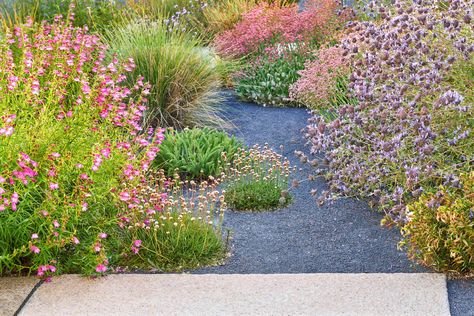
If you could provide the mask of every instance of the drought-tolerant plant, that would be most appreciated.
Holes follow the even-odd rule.
[[[289,186],[288,182],[291,168],[288,160],[279,154],[272,150],[266,145],[263,147],[256,145],[248,150],[240,149],[235,155],[233,163],[226,172],[225,176],[226,184],[225,200],[229,208],[240,211],[255,211],[270,210],[288,205],[291,201],[291,197],[288,190]]]
[[[122,16],[125,12],[121,1],[105,0],[98,1],[93,0],[7,0],[0,3],[0,19],[4,27],[14,27],[16,23],[24,23],[28,17],[33,18],[36,22],[47,21],[52,23],[57,15],[61,15],[64,17],[74,15],[73,25],[81,27],[86,25],[93,30],[102,31],[108,28],[116,22],[121,21]]]
[[[112,54],[117,54],[119,58],[125,59],[130,57],[134,59],[136,67],[129,77],[132,84],[140,75],[151,84],[148,109],[145,113],[144,126],[182,127],[191,126],[224,126],[226,122],[218,115],[221,98],[219,94],[220,83],[220,75],[217,71],[215,55],[208,49],[200,46],[200,41],[183,32],[169,31],[162,21],[154,22],[139,21],[122,28],[116,29],[108,33],[109,42]]]
[[[119,263],[130,268],[148,269],[152,268],[162,271],[179,271],[216,263],[225,256],[226,245],[222,237],[222,223],[226,206],[223,195],[217,188],[219,180],[205,181],[197,184],[193,181],[182,181],[178,176],[169,180],[161,169],[160,171],[148,175],[150,181],[132,188],[140,193],[136,196],[144,201],[155,201],[151,205],[135,213],[135,218],[127,218],[122,221],[125,237],[124,242],[129,247],[120,255]]]
[[[238,149],[243,147],[242,143],[234,137],[229,137],[225,132],[214,130],[207,128],[194,128],[192,129],[185,129],[181,131],[169,130],[165,133],[165,138],[160,147],[160,151],[154,161],[154,165],[158,168],[164,170],[166,175],[171,178],[177,172],[181,178],[188,179],[206,179],[210,177],[218,177],[224,170],[226,164],[231,160]]]
[[[306,60],[304,69],[298,72],[300,77],[290,88],[289,94],[291,99],[310,108],[327,112],[333,112],[343,105],[347,105],[353,101],[348,98],[347,84],[349,71],[349,62],[343,55],[343,48],[336,46],[321,49],[315,52],[316,58],[313,60]]]
[[[332,194],[356,195],[366,198],[386,212],[388,222],[395,222],[402,226],[408,221],[406,205],[418,199],[425,192],[437,191],[441,184],[446,191],[454,190],[463,184],[460,175],[471,173],[474,159],[473,119],[474,45],[472,23],[472,7],[467,0],[441,2],[400,0],[395,2],[393,9],[380,8],[380,22],[353,23],[352,28],[355,33],[350,40],[342,41],[345,54],[351,57],[353,70],[349,86],[352,95],[358,99],[358,104],[341,107],[337,118],[328,124],[321,116],[315,116],[307,131],[313,154],[323,151],[329,168],[326,173]],[[428,249],[428,245],[413,245],[423,253]],[[465,209],[459,208],[456,212],[463,213]]]
[[[302,12],[298,12],[298,4],[293,4],[286,6],[281,6],[264,2],[255,7],[244,15],[241,21],[235,25],[235,27],[217,36],[213,44],[221,54],[234,57],[240,57],[255,52],[272,43],[288,43],[307,40],[318,41],[331,34],[338,23],[339,19],[336,12],[338,7],[337,1],[331,0],[314,0],[307,3],[307,9]]]
[[[206,37],[210,41],[212,41],[216,35],[229,30],[233,28],[237,23],[241,21],[243,14],[249,11],[258,4],[256,0],[218,0],[205,8],[203,12],[203,21],[200,27],[202,35]]]
[[[33,25],[32,21],[7,30],[5,36],[0,38],[0,164],[0,274],[38,271],[36,275],[45,277],[54,273],[70,272],[92,274],[106,272],[110,257],[121,244],[109,237],[117,229],[118,213],[128,208],[118,208],[120,200],[118,192],[123,185],[131,185],[148,169],[158,150],[157,145],[162,140],[161,132],[142,133],[140,123],[147,91],[146,86],[140,81],[130,90],[124,83],[126,73],[134,68],[132,60],[120,64],[116,59],[106,63],[104,47],[96,36],[88,35],[85,29],[72,27],[69,22],[58,20],[52,24]]]
[[[289,98],[289,87],[298,80],[299,76],[298,72],[304,68],[305,61],[312,56],[307,52],[307,48],[296,43],[289,44],[279,44],[264,53],[256,59],[252,61],[239,73],[237,73],[234,79],[236,91],[240,97],[260,104],[274,106],[298,105]]]
[[[441,187],[438,192],[423,194],[417,201],[410,203],[407,207],[407,222],[402,229],[403,240],[402,244],[408,247],[409,255],[427,265],[439,270],[470,273],[474,272],[474,171],[469,175],[461,175],[462,187],[449,189]]]

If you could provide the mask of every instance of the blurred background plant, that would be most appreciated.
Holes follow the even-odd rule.
[[[224,177],[225,181],[225,200],[230,209],[240,211],[261,211],[284,207],[291,202],[291,196],[289,193],[289,177],[292,170],[288,159],[272,150],[266,144],[262,147],[256,145],[248,150],[240,149],[234,156],[233,163],[228,165],[229,167]]]
[[[12,27],[16,24],[21,24],[26,22],[27,17],[31,17],[36,22],[46,21],[52,23],[57,15],[65,17],[74,15],[73,24],[75,26],[82,27],[86,25],[93,31],[97,31],[102,32],[116,24],[121,22],[128,14],[126,8],[121,1],[109,0],[45,0],[8,0],[0,2],[0,19],[4,27]]]
[[[192,129],[185,129],[181,131],[169,130],[165,133],[165,138],[160,147],[160,151],[154,161],[154,168],[164,169],[165,175],[171,177],[176,173],[183,179],[203,180],[212,177],[219,177],[224,170],[227,163],[231,163],[235,153],[245,146],[234,137],[229,137],[225,132],[213,130],[206,128],[201,129],[197,128]]]

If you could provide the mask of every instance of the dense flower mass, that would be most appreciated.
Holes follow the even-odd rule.
[[[392,10],[380,8],[381,22],[352,23],[353,36],[343,43],[344,55],[352,57],[354,70],[350,77],[350,89],[359,102],[357,106],[349,105],[339,108],[339,117],[328,124],[318,114],[312,118],[307,134],[313,153],[324,151],[329,170],[327,175],[332,193],[366,197],[381,207],[391,220],[402,225],[411,220],[406,211],[406,204],[426,192],[436,191],[440,184],[448,188],[458,188],[464,185],[459,175],[472,171],[474,158],[473,145],[473,92],[474,40],[472,24],[472,0],[458,0],[445,2],[397,0]],[[327,191],[325,197],[332,197]]]
[[[124,85],[125,73],[134,69],[133,60],[123,63],[115,59],[106,62],[104,49],[97,36],[87,34],[86,28],[75,28],[58,17],[53,24],[34,25],[30,23],[10,29],[0,41],[0,166],[0,226],[0,273],[25,269],[36,269],[39,276],[68,271],[90,273],[106,271],[110,253],[108,236],[117,226],[117,208],[120,204],[119,188],[125,183],[132,183],[141,179],[158,152],[158,145],[162,139],[161,131],[142,131],[140,125],[148,88],[140,79],[132,89]]]
[[[348,59],[343,56],[343,48],[334,45],[333,47],[323,48],[315,52],[316,60],[308,60],[305,62],[304,69],[299,71],[300,78],[289,88],[289,95],[291,99],[312,108],[326,108],[331,106],[330,102],[337,92],[337,82],[338,78],[345,77],[349,70],[348,63]]]
[[[308,9],[299,14],[297,4],[286,6],[280,6],[263,2],[248,12],[243,15],[242,21],[236,24],[234,28],[218,35],[214,42],[219,52],[229,56],[242,56],[256,51],[274,40],[285,43],[300,41],[311,38],[312,39],[320,38],[329,33],[337,19],[336,10],[338,6],[337,1],[331,0],[316,0],[307,2]]]

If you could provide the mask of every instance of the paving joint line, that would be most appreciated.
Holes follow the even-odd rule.
[[[22,310],[26,305],[30,299],[40,286],[45,282],[44,279],[41,279],[40,281],[36,283],[29,293],[18,308],[13,315],[14,316],[18,316]]]

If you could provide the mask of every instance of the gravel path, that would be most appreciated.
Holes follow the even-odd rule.
[[[289,207],[276,211],[256,213],[227,212],[224,225],[232,230],[232,256],[224,266],[203,269],[202,272],[228,273],[298,273],[343,272],[361,273],[380,272],[394,273],[399,272],[422,272],[426,270],[409,261],[404,254],[396,249],[399,233],[395,230],[389,230],[380,226],[381,215],[370,211],[365,203],[352,199],[344,199],[319,207],[309,193],[313,187],[321,191],[326,187],[325,180],[321,179],[314,182],[302,182],[298,188],[292,190],[293,202]],[[248,103],[240,102],[229,92],[227,96],[226,116],[237,126],[234,134],[245,141],[248,145],[269,143],[275,150],[284,145],[283,154],[290,159],[291,163],[303,169],[295,175],[301,179],[309,174],[308,166],[301,164],[293,154],[294,151],[304,149],[304,140],[300,131],[306,124],[308,114],[305,109],[285,108],[270,108]]]
[[[396,229],[391,230],[380,226],[381,215],[370,210],[364,202],[353,199],[342,199],[330,205],[318,206],[308,192],[313,188],[323,191],[326,185],[324,179],[313,182],[304,182],[297,188],[292,191],[293,203],[285,209],[275,211],[258,213],[246,213],[227,211],[224,225],[232,230],[232,255],[225,265],[198,270],[193,273],[220,273],[224,274],[237,273],[394,273],[428,272],[428,270],[408,260],[405,253],[398,251],[396,246],[399,239],[399,233]],[[233,133],[249,145],[269,143],[275,150],[284,145],[283,154],[290,159],[291,163],[303,169],[296,176],[301,179],[309,174],[309,169],[293,155],[294,150],[304,150],[304,140],[300,131],[304,127],[309,116],[305,109],[285,108],[270,108],[238,101],[232,92],[226,92],[225,116],[237,126]],[[453,315],[474,315],[474,281],[448,281],[448,287]]]

